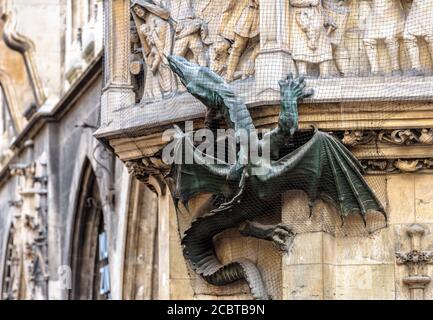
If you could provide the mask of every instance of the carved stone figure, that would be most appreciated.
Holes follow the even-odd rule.
[[[329,68],[333,58],[332,53],[332,49],[330,39],[328,36],[328,31],[332,31],[332,25],[328,20],[322,4],[322,0],[290,0],[291,9],[292,13],[291,18],[291,33],[290,33],[292,56],[296,63],[298,69],[298,73],[306,76],[308,64],[318,64],[320,69],[320,76],[329,76]]]
[[[324,0],[323,3],[325,9],[328,16],[328,32],[333,52],[333,56],[336,67],[340,75],[344,76],[348,74],[350,70],[350,57],[349,52],[345,45],[344,40],[345,33],[346,33],[348,17],[350,12],[348,8],[345,4],[346,0]]]
[[[408,52],[412,70],[411,73],[415,75],[420,75],[424,74],[421,63],[419,50],[417,42],[417,38],[423,38],[427,43],[430,54],[433,61],[433,0],[413,0],[411,9],[407,18],[403,38]]]
[[[133,18],[136,25],[141,44],[141,50],[145,64],[144,73],[144,89],[142,102],[149,102],[160,99],[169,95],[174,91],[175,85],[174,78],[167,62],[166,56],[170,54],[171,46],[170,27],[168,21],[170,14],[168,10],[162,7],[156,6],[152,0],[134,0],[131,5]]]
[[[176,14],[171,10],[170,15],[174,21],[175,25],[175,33],[173,54],[180,56],[187,57],[188,52],[192,53],[194,62],[202,66],[207,66],[208,62],[204,45],[204,41],[207,35],[207,27],[203,20],[196,17],[190,0],[182,0],[179,4]]]
[[[222,38],[217,43],[215,48],[217,59],[221,59],[215,65],[215,70],[220,72],[224,68],[223,57],[223,52],[230,51],[226,65],[226,80],[229,82],[235,80],[235,73],[242,55],[245,53],[249,46],[254,46],[252,57],[250,58],[252,66],[249,67],[245,75],[251,75],[254,71],[254,63],[258,53],[258,47],[257,43],[259,34],[259,0],[229,0],[224,11],[219,30],[219,34]]]
[[[433,129],[423,129],[421,130],[421,134],[418,138],[418,140],[421,144],[428,145],[433,144]]]
[[[401,3],[395,0],[372,0],[369,12],[361,13],[361,18],[365,24],[366,28],[363,40],[365,46],[366,52],[371,68],[371,73],[374,75],[380,75],[381,73],[377,47],[378,41],[384,41],[388,52],[391,64],[392,74],[397,75],[401,74],[401,71],[399,57],[399,43],[398,38],[402,37],[404,28],[405,18],[404,12]]]
[[[240,228],[241,235],[272,241],[282,250],[287,251],[293,241],[293,234],[288,226],[282,224],[272,225],[262,225],[252,220],[268,213],[269,204],[279,200],[282,193],[289,190],[304,190],[309,197],[310,212],[313,212],[316,201],[320,199],[328,201],[339,209],[342,217],[353,214],[359,214],[364,220],[368,212],[372,211],[385,213],[384,208],[362,176],[363,167],[337,138],[316,129],[309,134],[297,133],[298,125],[298,101],[312,95],[313,90],[305,90],[304,78],[295,79],[290,75],[279,82],[281,90],[281,108],[277,127],[261,141],[250,139],[249,144],[239,143],[234,164],[228,164],[222,159],[218,160],[202,152],[194,146],[193,141],[179,129],[177,142],[186,145],[175,150],[192,150],[194,163],[190,164],[177,164],[173,166],[172,177],[175,181],[173,193],[177,199],[176,203],[182,203],[188,208],[188,201],[200,193],[210,193],[214,196],[211,200],[214,210],[197,218],[185,232],[182,241],[184,256],[191,263],[191,267],[211,285],[224,285],[245,279],[248,283],[255,299],[268,299],[269,295],[264,285],[260,272],[255,264],[247,259],[238,260],[224,266],[216,255],[213,242],[215,236],[230,228]],[[246,105],[222,78],[208,69],[194,64],[181,57],[170,56],[168,60],[173,71],[190,93],[208,108],[210,116],[223,116],[227,127],[235,131],[237,136],[255,134],[255,126]],[[263,159],[258,162],[252,160],[248,150],[256,147],[259,152],[270,149],[273,159]],[[289,139],[292,147],[286,150]],[[284,148],[285,155],[280,154]]]

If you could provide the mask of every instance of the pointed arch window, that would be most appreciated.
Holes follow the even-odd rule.
[[[130,189],[131,190],[129,203],[127,229],[126,247],[124,261],[124,274],[125,274],[123,286],[123,299],[128,300],[151,300],[158,297],[158,230],[158,199],[156,194],[150,190],[147,186],[135,179],[132,179]]]
[[[104,225],[102,206],[99,190],[96,177],[89,163],[88,163],[85,170],[81,185],[82,185],[77,205],[72,244],[71,264],[73,273],[71,299],[76,300],[103,300],[110,299],[110,283],[108,245],[107,237]]]

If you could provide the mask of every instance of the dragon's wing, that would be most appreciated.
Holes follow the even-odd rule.
[[[359,213],[365,221],[365,215],[370,211],[382,212],[386,217],[384,208],[365,180],[362,174],[363,168],[356,158],[342,145],[338,139],[326,133],[315,130],[310,139],[305,143],[279,160],[271,164],[269,174],[257,177],[267,185],[278,185],[286,190],[303,190],[309,195],[311,209],[317,199],[322,199],[331,203],[337,207],[343,217],[353,213]],[[306,133],[297,133],[299,138]]]
[[[204,166],[192,165],[176,165],[173,172],[176,183],[176,196],[182,203],[186,203],[196,195],[204,193],[221,194],[228,195],[231,193],[231,189],[225,176],[216,174]],[[220,166],[219,164],[214,166]],[[224,171],[223,167],[221,171]]]
[[[230,171],[230,165],[203,153],[193,146],[190,139],[184,139],[183,141],[193,152],[194,160],[194,164],[175,164],[172,169],[172,176],[176,183],[176,191],[175,198],[185,204],[196,195],[204,193],[221,194],[228,196],[231,194],[231,188],[227,178]]]

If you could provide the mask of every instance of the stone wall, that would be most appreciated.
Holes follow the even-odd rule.
[[[262,272],[271,295],[276,299],[295,300],[299,299],[316,300],[367,299],[378,300],[411,299],[411,289],[403,280],[411,274],[408,265],[399,264],[395,254],[412,251],[411,240],[407,232],[414,224],[419,225],[425,230],[420,249],[431,252],[431,222],[430,213],[433,194],[426,184],[430,184],[433,178],[431,174],[397,174],[393,175],[370,176],[369,180],[383,192],[381,200],[388,204],[389,220],[388,226],[369,235],[360,235],[355,232],[346,237],[339,235],[332,231],[328,221],[324,221],[321,210],[327,210],[329,215],[335,215],[331,208],[318,205],[311,219],[308,218],[308,201],[303,193],[291,192],[286,194],[282,201],[282,222],[300,229],[292,248],[288,254],[281,254],[269,243],[261,240],[241,238],[236,230],[228,231],[218,236],[215,242],[218,255],[225,264],[241,257],[246,257],[256,262]],[[248,287],[240,283],[221,288],[210,286],[194,274],[185,263],[181,254],[178,224],[173,222],[170,231],[171,236],[170,259],[171,271],[170,280],[171,298],[176,299],[251,299]],[[190,220],[184,210],[179,221],[181,233]],[[421,274],[431,278],[433,269],[427,264]],[[424,291],[425,299],[431,299],[432,287],[427,284]],[[300,217],[305,218],[303,227],[298,225]],[[348,223],[347,228],[353,228],[353,221]],[[190,208],[197,208],[197,203],[193,202]],[[340,219],[331,220],[339,226]],[[172,215],[173,221],[177,218]]]

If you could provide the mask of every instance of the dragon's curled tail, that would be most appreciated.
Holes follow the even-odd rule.
[[[186,259],[190,261],[192,268],[209,283],[213,285],[221,286],[245,279],[248,283],[252,294],[255,299],[264,300],[268,300],[269,297],[263,282],[260,272],[255,264],[249,260],[245,259],[241,259],[233,262],[227,265],[222,265],[216,255],[213,240],[214,236],[227,229],[236,227],[247,218],[245,216],[241,217],[234,215],[227,215],[227,210],[221,211],[214,211],[195,220],[186,232],[182,241],[184,255]]]

